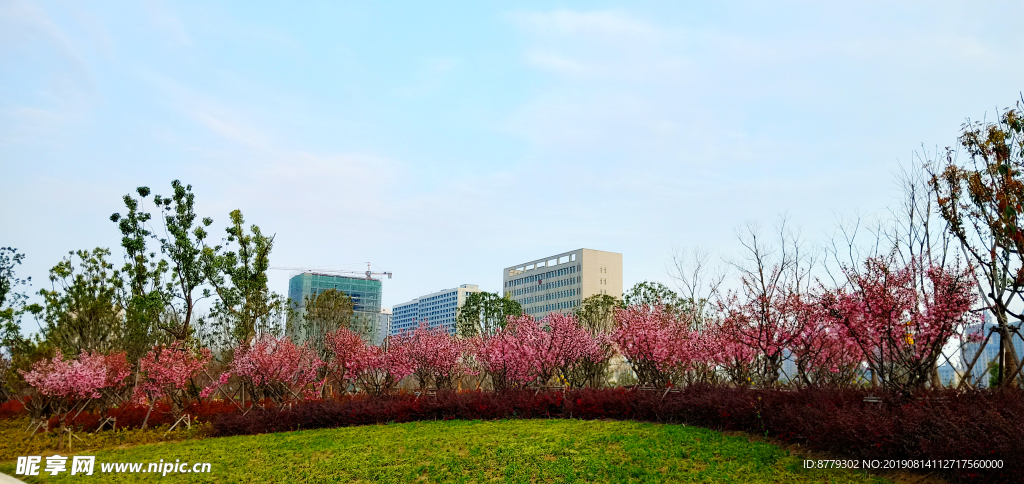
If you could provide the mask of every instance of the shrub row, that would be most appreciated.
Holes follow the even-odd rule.
[[[142,404],[126,404],[111,409],[103,414],[99,414],[88,412],[68,415],[64,422],[67,426],[90,432],[95,431],[106,417],[115,417],[117,429],[135,429],[140,428],[150,407]],[[228,401],[222,400],[210,400],[206,401],[195,401],[189,404],[183,413],[189,414],[192,422],[210,422],[218,416],[238,411],[238,407]],[[162,401],[157,401],[146,424],[150,427],[173,424],[176,420],[169,405]],[[48,421],[50,430],[60,426],[60,417],[51,417]]]
[[[530,390],[499,393],[442,393],[433,398],[400,395],[339,401],[309,401],[285,408],[218,415],[213,421],[213,435],[224,436],[425,420],[541,418],[611,419],[695,425],[714,429],[743,431],[768,436],[859,461],[866,459],[958,460],[963,459],[1002,460],[1002,470],[924,470],[962,481],[989,482],[1019,480],[1024,473],[1024,464],[1018,458],[1024,450],[1024,396],[1019,391],[931,392],[911,397],[873,393],[882,399],[879,403],[865,402],[866,391],[813,389],[790,391],[711,387],[690,387],[679,392],[641,391],[618,389],[536,393]]]

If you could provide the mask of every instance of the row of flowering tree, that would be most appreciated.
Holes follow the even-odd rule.
[[[789,385],[838,387],[875,386],[907,391],[938,385],[937,371],[950,344],[955,344],[975,317],[971,311],[976,290],[969,268],[927,263],[919,259],[901,265],[892,258],[870,258],[860,267],[845,267],[845,284],[834,288],[821,283],[797,285],[795,279],[771,278],[778,285],[731,295],[720,301],[717,316],[697,325],[689,312],[660,305],[633,305],[615,309],[613,326],[590,332],[575,316],[554,313],[540,320],[527,316],[510,317],[506,325],[486,334],[463,340],[426,325],[392,339],[386,347],[374,351],[394,355],[392,362],[375,364],[378,374],[388,375],[387,385],[359,385],[369,393],[380,393],[406,375],[413,375],[418,387],[451,388],[461,375],[485,376],[495,390],[562,385],[571,388],[601,385],[604,380],[593,373],[606,371],[608,360],[619,354],[641,385],[661,387],[703,383],[767,386]]]
[[[231,360],[214,371],[210,350],[193,348],[181,342],[156,346],[132,366],[121,352],[103,355],[84,352],[70,359],[56,351],[55,357],[37,362],[23,377],[35,394],[30,406],[36,417],[69,416],[89,409],[98,412],[123,403],[148,404],[150,412],[158,400],[168,401],[175,416],[179,416],[193,399],[214,398],[266,406],[356,392],[378,395],[394,392],[405,378],[420,389],[457,390],[467,376],[498,391],[555,385],[573,388],[601,386],[610,360],[619,354],[640,385],[663,388],[698,383],[767,386],[784,384],[827,386],[878,385],[889,389],[909,391],[935,384],[935,372],[945,349],[971,321],[975,290],[969,270],[952,270],[918,261],[898,266],[892,259],[872,258],[859,268],[848,268],[846,285],[798,291],[786,286],[724,298],[717,316],[696,325],[691,314],[661,305],[633,305],[616,309],[611,326],[596,330],[584,326],[575,315],[552,314],[539,320],[529,316],[510,316],[504,326],[471,338],[460,338],[424,321],[416,329],[388,338],[382,346],[369,345],[357,333],[343,327],[325,335],[324,352],[269,334],[233,348]],[[790,361],[789,374],[782,368]]]

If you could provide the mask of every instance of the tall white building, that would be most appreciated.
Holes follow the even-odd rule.
[[[390,334],[392,313],[392,309],[386,308],[381,308],[379,323],[373,329],[371,338],[374,345],[381,345],[386,337]]]
[[[472,293],[481,292],[477,285],[469,284],[464,284],[454,288],[440,291],[420,297],[408,302],[393,306],[389,335],[394,335],[401,332],[415,329],[422,321],[426,320],[431,328],[442,327],[450,334],[456,334],[456,317],[458,309],[464,305],[467,296]]]
[[[526,314],[540,318],[552,312],[568,313],[581,304],[583,299],[598,294],[605,294],[621,299],[623,294],[622,271],[622,254],[588,249],[580,249],[559,254],[508,267],[503,270],[503,291],[505,295],[519,302]]]

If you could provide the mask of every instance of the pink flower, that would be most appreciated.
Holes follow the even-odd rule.
[[[428,321],[423,321],[416,329],[404,332],[394,337],[390,343],[394,346],[402,346],[414,366],[412,373],[416,377],[421,388],[427,386],[429,381],[433,379],[437,388],[450,389],[461,375],[467,372],[463,359],[463,355],[467,348],[467,343],[439,327],[429,328]]]
[[[42,360],[35,363],[29,372],[20,371],[27,383],[36,388],[42,395],[63,397],[69,399],[100,398],[102,389],[115,387],[121,384],[130,372],[124,353],[114,353],[110,355],[93,354],[83,351],[78,358],[64,361],[62,353],[57,349],[53,360]]]
[[[140,369],[142,376],[139,383],[139,387],[149,398],[158,399],[174,391],[184,389],[189,380],[198,372],[205,368],[211,359],[211,353],[207,348],[195,353],[178,340],[167,346],[156,346],[145,355],[140,361]]]
[[[243,378],[265,395],[280,402],[291,398],[292,394],[301,394],[310,385],[317,381],[317,373],[325,364],[308,345],[298,346],[286,337],[278,338],[269,335],[256,340],[249,347],[240,346],[235,349],[235,357],[229,372]],[[227,372],[221,375],[221,381],[226,382]]]

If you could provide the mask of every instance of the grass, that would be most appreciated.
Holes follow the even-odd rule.
[[[145,462],[164,461],[211,462],[213,471],[208,474],[170,474],[160,479],[175,482],[614,482],[797,482],[830,482],[841,483],[886,482],[878,478],[848,471],[803,469],[801,459],[773,445],[696,427],[612,421],[538,420],[420,422],[195,440],[85,452],[97,456],[97,469],[88,482],[129,482],[159,478],[151,474],[101,474],[99,462]],[[65,473],[55,478],[25,478],[29,483],[78,479]],[[13,459],[5,455],[0,472],[14,475]]]

